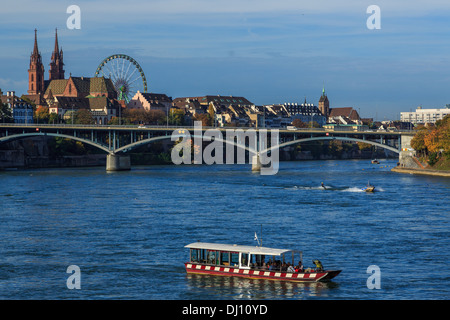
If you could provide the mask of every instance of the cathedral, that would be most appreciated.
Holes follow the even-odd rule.
[[[97,125],[98,124],[106,124],[113,117],[118,115],[121,104],[117,100],[117,93],[111,80],[103,77],[74,77],[70,74],[69,78],[65,80],[65,74],[63,56],[63,50],[59,48],[57,29],[55,32],[55,43],[51,58],[48,80],[44,80],[44,67],[41,55],[38,48],[37,31],[35,28],[34,47],[30,57],[30,63],[28,71],[28,94],[23,96],[30,100],[38,107],[48,107],[50,113],[56,113],[61,120],[67,118],[66,112],[70,110],[89,109]]]

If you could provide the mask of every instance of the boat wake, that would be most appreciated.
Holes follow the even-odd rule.
[[[325,189],[321,186],[314,186],[316,187],[308,186],[295,186],[291,187],[286,187],[283,189],[288,190],[311,190],[330,191],[351,192],[365,192],[362,187],[339,187],[325,186]],[[384,189],[380,187],[376,187],[375,191],[377,192],[381,192],[385,191]]]

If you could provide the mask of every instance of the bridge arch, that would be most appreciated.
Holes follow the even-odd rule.
[[[38,132],[34,133],[27,133],[15,134],[7,136],[1,137],[0,140],[0,144],[29,137],[46,137],[44,136],[58,137],[65,138],[82,142],[91,145],[108,153],[109,153],[113,152],[109,148],[105,146],[86,139],[70,135],[51,133],[47,133]]]
[[[393,147],[383,144],[369,140],[360,139],[356,138],[340,137],[332,137],[328,136],[326,137],[318,137],[298,139],[296,140],[286,142],[266,149],[260,152],[260,154],[271,152],[274,150],[283,148],[292,145],[310,141],[332,140],[349,141],[361,142],[377,146],[389,150],[398,154],[401,152],[397,149]]]
[[[141,146],[147,144],[162,140],[170,139],[175,138],[183,138],[187,137],[194,138],[198,138],[204,140],[206,140],[204,135],[201,136],[195,135],[174,134],[175,135],[160,136],[146,139],[135,142],[121,147],[116,149],[114,153],[124,153]],[[256,151],[249,148],[243,145],[236,143],[233,141],[229,141],[225,139],[215,138],[214,142],[215,141],[220,142],[234,146],[245,150],[252,154],[256,154]]]

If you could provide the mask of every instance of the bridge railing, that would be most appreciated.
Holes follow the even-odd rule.
[[[77,129],[114,129],[119,130],[137,129],[160,130],[192,129],[198,128],[193,126],[173,125],[108,125],[92,124],[88,125],[80,124],[47,124],[31,123],[27,124],[21,123],[0,123],[0,127],[32,128],[46,128]],[[254,127],[236,127],[228,126],[224,127],[202,126],[202,130],[213,129],[225,130],[230,129],[235,130],[239,129],[243,130],[254,129],[276,129],[286,133],[287,132],[297,133],[308,132],[316,132],[339,133],[371,133],[375,134],[394,133],[407,133],[411,134],[417,131],[413,129],[391,130],[378,130],[374,129],[360,130],[347,130],[343,131],[335,130],[331,130],[324,128],[298,128],[294,129],[282,127],[262,127],[258,128]]]

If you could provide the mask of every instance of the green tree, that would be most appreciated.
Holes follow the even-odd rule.
[[[417,151],[419,153],[423,154],[423,155],[427,153],[427,148],[424,140],[426,136],[428,133],[426,129],[425,127],[425,129],[421,129],[415,134],[410,143],[411,147]]]
[[[13,122],[13,118],[11,110],[8,106],[9,105],[2,103],[0,100],[0,122],[4,123],[8,123]]]
[[[180,126],[185,124],[184,115],[185,117],[184,111],[180,109],[171,108],[169,112],[169,122],[170,124]]]
[[[95,122],[93,117],[91,111],[87,109],[81,109],[77,111],[76,112],[74,116],[74,124],[82,124],[87,125],[92,124]]]
[[[59,118],[57,114],[55,113],[51,113],[49,114],[49,118],[48,120],[49,124],[55,124],[59,123]]]

